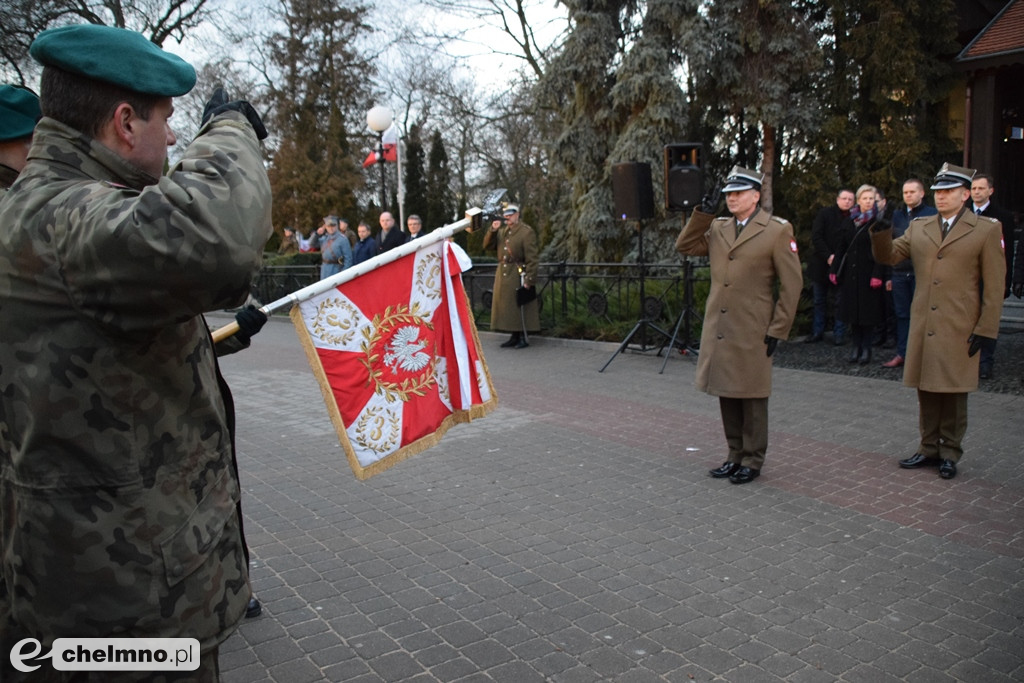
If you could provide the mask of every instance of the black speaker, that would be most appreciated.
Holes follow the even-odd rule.
[[[612,165],[612,184],[614,211],[616,217],[625,220],[634,220],[649,219],[654,217],[654,206],[651,168],[649,163],[641,162],[626,162]]]
[[[700,204],[703,194],[703,174],[702,169],[703,145],[699,143],[675,143],[664,146],[664,183],[665,209],[672,211],[684,211],[694,208]]]

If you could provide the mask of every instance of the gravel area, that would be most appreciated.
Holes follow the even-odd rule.
[[[775,356],[775,366],[787,368],[882,379],[902,382],[902,368],[894,369],[883,368],[881,364],[892,358],[895,353],[892,343],[873,347],[872,361],[866,366],[848,362],[850,350],[849,342],[842,346],[835,346],[831,332],[827,332],[824,341],[811,344],[803,343],[803,337],[796,337],[778,347]],[[1005,328],[1000,331],[996,351],[993,375],[990,379],[980,380],[979,390],[987,392],[1024,395],[1024,329]]]

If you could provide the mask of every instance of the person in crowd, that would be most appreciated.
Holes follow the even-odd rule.
[[[357,229],[358,239],[355,249],[353,251],[353,265],[361,263],[378,254],[377,244],[371,234],[371,230],[369,224],[362,220],[358,225]]]
[[[891,266],[886,287],[892,294],[894,315],[896,324],[895,355],[881,366],[888,368],[901,368],[905,361],[910,322],[911,303],[913,299],[915,286],[915,277],[912,263],[908,260],[904,260]],[[912,220],[937,214],[936,209],[925,203],[925,185],[919,178],[909,178],[903,184],[902,191],[904,207],[893,212],[891,219],[892,233],[894,239],[903,235]]]
[[[940,169],[932,185],[937,215],[915,218],[901,237],[893,239],[891,227],[882,220],[875,225],[871,235],[873,254],[880,263],[893,264],[909,258],[915,270],[916,280],[903,380],[905,385],[918,389],[920,442],[917,453],[898,462],[901,468],[938,467],[939,477],[953,479],[963,453],[962,442],[968,424],[967,395],[978,387],[978,353],[985,339],[996,339],[1003,302],[1006,263],[1003,251],[1001,227],[998,221],[975,214],[965,208],[975,171],[946,163]]]
[[[420,237],[424,234],[422,231],[422,221],[421,217],[415,214],[411,214],[407,219],[408,237],[407,236],[407,242]]]
[[[851,340],[850,362],[864,364],[870,363],[874,328],[881,322],[884,309],[883,289],[885,273],[885,266],[876,262],[872,257],[869,230],[876,222],[878,214],[875,198],[875,188],[870,185],[861,185],[856,192],[856,205],[841,227],[834,260],[830,268],[830,280],[841,288],[841,302],[839,314],[849,329]]]
[[[351,266],[353,262],[352,252],[348,240],[339,232],[339,217],[330,214],[323,219],[323,226],[325,230],[325,235],[320,241],[321,259],[320,280],[325,279]]]
[[[814,302],[812,324],[812,334],[805,339],[805,343],[814,343],[823,341],[828,311],[827,301],[831,294],[834,300],[833,315],[833,340],[836,345],[842,345],[845,341],[846,327],[839,315],[840,297],[839,290],[829,280],[829,269],[834,259],[841,227],[848,217],[855,202],[854,191],[842,187],[836,196],[835,203],[820,210],[813,221],[811,239],[813,252],[808,260],[808,277],[811,281]]]
[[[42,115],[38,97],[28,88],[5,84],[0,86],[0,197],[14,182],[26,163],[35,125]]]
[[[979,173],[974,176],[971,187],[971,208],[975,214],[992,218],[1001,222],[1007,273],[1004,291],[1004,300],[1011,293],[1012,287],[1013,259],[1016,227],[1012,213],[992,201],[991,197],[995,192],[995,181],[991,175]],[[979,379],[989,379],[993,376],[996,347],[996,339],[990,339],[982,343],[979,370]]]
[[[216,680],[218,647],[244,617],[251,595],[242,523],[232,400],[221,374],[203,312],[236,307],[245,300],[271,230],[271,191],[259,142],[268,134],[253,107],[218,88],[206,105],[198,135],[165,175],[167,148],[177,141],[169,123],[175,97],[189,92],[197,81],[193,67],[136,32],[91,23],[44,30],[32,42],[29,54],[42,65],[40,103],[42,112],[24,170],[0,205],[0,396],[0,510],[4,551],[0,557],[0,652],[25,638],[36,639],[47,652],[56,638],[196,638],[201,650],[197,680]],[[0,658],[0,681],[21,681],[6,654]]]
[[[354,249],[355,246],[358,240],[354,231],[349,230],[349,222],[343,218],[339,218],[339,233],[346,237],[349,243],[350,249]]]
[[[286,226],[283,230],[281,241],[277,253],[280,256],[284,256],[299,253],[299,243],[292,226]]]
[[[383,253],[403,244],[406,240],[406,236],[401,230],[396,227],[396,223],[393,215],[389,212],[385,211],[380,214],[379,221],[381,229],[377,239],[379,253]]]
[[[496,251],[497,261],[492,295],[491,330],[509,332],[512,336],[500,346],[520,349],[529,346],[527,335],[540,330],[539,303],[536,296],[536,285],[539,267],[539,253],[537,237],[533,228],[521,221],[519,207],[510,203],[503,210],[504,221],[498,220],[493,221],[483,240],[483,251]]]
[[[759,208],[763,173],[737,166],[733,168],[723,188],[730,217],[714,218],[715,207],[706,206],[694,211],[676,241],[676,250],[681,254],[710,257],[711,285],[706,307],[696,374],[696,388],[718,397],[728,451],[726,462],[709,472],[713,478],[728,478],[734,484],[746,484],[757,478],[763,469],[768,443],[768,398],[771,393],[772,356],[779,341],[787,338],[796,315],[802,286],[802,271],[792,224]],[[778,295],[773,294],[777,283]]]

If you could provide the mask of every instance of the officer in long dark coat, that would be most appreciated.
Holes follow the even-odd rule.
[[[519,207],[515,205],[509,205],[503,210],[504,222],[494,221],[483,239],[483,250],[496,249],[498,261],[492,295],[491,330],[511,333],[510,339],[500,345],[503,347],[524,348],[528,346],[526,333],[540,331],[539,303],[535,296],[539,264],[539,252],[536,234],[530,226],[520,221]],[[521,306],[517,293],[521,287],[524,291],[518,296],[532,299]]]

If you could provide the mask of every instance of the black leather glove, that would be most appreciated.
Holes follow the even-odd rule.
[[[1019,283],[1015,282],[1012,286],[1012,291],[1014,295],[1018,298],[1024,297],[1024,283]]]
[[[874,223],[870,228],[870,232],[879,232],[891,229],[892,225],[890,221],[880,214],[876,219]]]
[[[780,339],[770,336],[766,335],[764,339],[764,343],[766,344],[766,353],[767,357],[771,357],[775,351],[778,343]]]
[[[706,192],[701,202],[700,210],[705,213],[712,214],[717,214],[719,207],[721,195],[721,184],[717,182],[712,182],[707,193]]]
[[[249,305],[237,312],[235,319],[239,327],[239,331],[235,335],[239,340],[246,344],[253,336],[259,332],[267,321],[268,317],[261,311],[253,305]]]
[[[969,357],[973,357],[980,349],[984,341],[989,340],[989,338],[974,334],[971,334],[968,339],[969,347],[968,353]]]
[[[263,140],[269,135],[259,115],[247,101],[242,100],[228,101],[228,96],[223,87],[217,87],[210,99],[205,106],[201,122],[201,126],[206,124],[209,120],[226,111],[232,110],[243,114],[253,128],[259,140]]]

